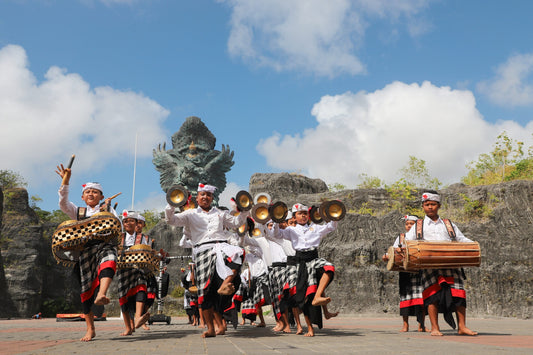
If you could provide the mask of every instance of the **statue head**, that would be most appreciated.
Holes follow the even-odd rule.
[[[200,119],[200,118],[193,116],[187,118],[179,130],[172,137],[172,141],[173,147],[176,151],[192,160],[194,159],[197,154],[200,154],[214,150],[216,142],[216,138]]]

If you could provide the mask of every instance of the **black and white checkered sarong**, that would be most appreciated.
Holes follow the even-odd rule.
[[[116,270],[117,255],[114,246],[111,244],[102,242],[86,246],[81,252],[79,258],[81,293],[81,301],[86,302],[92,299],[95,291],[99,284],[98,276],[103,269],[110,268]]]
[[[138,292],[142,291],[147,292],[147,277],[141,270],[133,268],[126,269],[120,269],[117,271],[118,283],[118,288],[119,302],[121,306],[127,303],[129,298],[136,295]]]
[[[287,282],[287,266],[273,266],[269,273],[270,285],[270,293],[272,301],[273,312],[278,319],[281,317],[281,312],[285,310],[280,310],[280,302],[284,295],[284,287]]]

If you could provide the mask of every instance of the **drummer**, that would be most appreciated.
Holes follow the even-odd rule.
[[[400,332],[409,332],[409,324],[408,320],[409,316],[416,316],[419,324],[418,331],[422,333],[426,331],[424,323],[425,314],[424,301],[423,303],[421,280],[419,272],[415,273],[407,272],[399,272],[399,284],[400,306],[400,314],[403,319],[403,325]],[[413,215],[407,215],[403,217],[405,232],[408,232],[418,219],[418,217]],[[392,246],[399,252],[401,252],[401,247],[405,245],[405,233],[400,233]],[[386,253],[383,257],[384,262],[388,260],[390,256]]]
[[[117,258],[116,250],[114,245],[102,241],[92,240],[86,244],[80,253],[78,262],[79,266],[81,290],[80,295],[87,328],[87,333],[79,340],[84,341],[91,341],[95,336],[94,315],[92,309],[93,304],[103,306],[110,302],[107,293],[113,277],[115,275]],[[62,178],[62,183],[59,189],[59,208],[73,220],[83,220],[107,208],[116,215],[116,212],[110,207],[110,199],[106,199],[102,207],[99,203],[104,198],[102,186],[98,183],[93,182],[89,182],[83,185],[81,198],[85,203],[86,207],[78,207],[73,203],[69,201],[69,184],[72,170],[61,165],[57,167],[56,173]]]
[[[438,315],[439,311],[444,314],[444,318],[455,330],[455,322],[452,315],[453,310],[456,312],[458,321],[458,334],[473,336],[479,334],[466,327],[466,292],[464,288],[461,269],[428,269],[422,270],[422,279],[424,304],[427,308],[431,324],[431,336],[442,336],[438,323]],[[425,214],[425,219],[416,223],[422,223],[422,239],[428,241],[441,241],[450,242],[452,240],[443,221],[439,216],[438,212],[441,206],[440,202],[441,198],[436,191],[427,191],[422,194],[422,207]],[[465,237],[455,224],[452,224],[455,235],[456,242],[473,242]],[[417,224],[404,236],[406,240],[417,240]]]
[[[117,273],[118,283],[118,291],[119,301],[126,330],[120,335],[124,336],[131,335],[138,328],[145,324],[151,315],[145,311],[145,306],[147,302],[147,277],[141,269],[130,267],[132,268],[119,269]],[[130,247],[137,244],[141,244],[142,235],[137,235],[135,229],[137,225],[139,217],[137,212],[124,210],[122,214],[123,220],[124,232],[122,236],[122,251],[126,250]],[[134,320],[130,315],[134,313]]]
[[[227,243],[229,235],[223,229],[236,229],[244,224],[250,211],[243,212],[236,216],[232,216],[229,211],[224,211],[212,206],[213,197],[216,187],[211,185],[200,183],[198,187],[196,199],[198,207],[176,214],[173,206],[167,205],[165,209],[166,220],[169,225],[180,226],[187,228],[188,237],[194,246],[193,251],[196,267],[195,278],[198,288],[198,299],[201,312],[208,329],[201,337],[212,337],[225,334],[225,329],[221,326],[215,331],[215,317],[217,324],[222,324],[222,314],[226,308],[225,303],[227,298],[228,306],[231,306],[231,297],[235,292],[234,280],[242,266],[243,256],[243,249],[237,246],[233,246]]]
[[[146,225],[146,220],[144,216],[139,212],[137,212],[138,219],[136,225],[135,230],[137,237],[135,238],[140,239],[140,244],[144,244],[149,246],[153,249],[155,249],[154,241],[149,235],[143,234],[143,230]],[[155,275],[152,275],[147,278],[147,300],[145,304],[144,312],[147,312],[150,307],[154,304],[156,296],[157,288],[157,283]],[[141,326],[145,330],[150,330],[149,326],[146,323]]]

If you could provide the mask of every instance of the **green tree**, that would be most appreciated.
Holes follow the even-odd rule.
[[[368,189],[381,188],[384,186],[384,182],[380,179],[378,177],[370,176],[364,173],[363,173],[359,175],[361,182],[361,183],[357,185],[358,188],[363,189]]]
[[[142,214],[144,217],[146,221],[145,231],[148,231],[154,227],[161,219],[161,213],[158,212],[154,210],[145,210]]]
[[[342,184],[338,183],[333,183],[335,184],[330,184],[328,185],[328,189],[332,192],[336,192],[341,191],[346,189],[346,186]]]
[[[396,182],[408,185],[412,187],[428,188],[438,190],[442,183],[436,178],[431,177],[425,161],[417,158],[413,156],[409,156],[409,160],[406,166],[400,169],[400,173],[402,178]]]
[[[27,185],[26,181],[24,179],[20,173],[10,170],[0,170],[0,185],[2,189],[6,189],[22,187],[26,187]]]
[[[489,153],[480,154],[477,161],[471,162],[466,166],[469,170],[466,176],[461,179],[463,183],[473,186],[491,184],[517,179],[531,179],[533,176],[533,150],[531,146],[528,150],[528,156],[526,157],[523,150],[524,143],[510,138],[505,131],[498,136],[493,150]]]

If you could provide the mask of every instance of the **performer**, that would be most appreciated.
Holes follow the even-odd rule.
[[[249,295],[255,308],[257,316],[259,317],[260,323],[255,326],[260,327],[265,327],[266,325],[263,314],[262,309],[263,306],[271,302],[269,291],[268,268],[263,256],[263,250],[258,244],[255,246],[251,245],[247,245],[246,260],[248,263],[251,276],[251,282],[249,290]],[[256,242],[255,238],[251,240]]]
[[[458,320],[458,335],[477,335],[477,332],[473,331],[466,327],[466,294],[461,273],[461,269],[427,269],[422,271],[422,279],[424,304],[427,308],[431,324],[431,336],[442,336],[438,323],[438,315],[439,311],[443,313],[446,321],[455,329],[455,322],[451,313],[455,310]],[[420,223],[420,238],[429,241],[452,241],[444,222],[438,215],[438,211],[440,207],[440,197],[436,191],[429,191],[422,194],[422,206],[425,213],[425,217],[423,221],[417,221],[416,225],[408,231],[405,237],[406,240],[417,240],[418,229],[418,223]],[[455,224],[452,224],[454,235],[454,239],[458,242],[471,242],[471,240],[465,237]]]
[[[321,306],[328,304],[332,299],[325,296],[325,290],[334,277],[335,268],[333,264],[322,258],[318,258],[318,247],[323,237],[337,228],[337,221],[331,221],[324,225],[308,224],[309,220],[309,208],[297,202],[292,209],[298,224],[294,227],[279,228],[279,224],[274,225],[274,236],[279,236],[284,239],[291,241],[293,247],[296,251],[295,257],[298,264],[298,282],[296,288],[295,300],[304,311],[304,315],[308,329],[306,336],[310,337],[314,336],[313,323],[322,329],[322,321]]]
[[[138,220],[135,228],[135,232],[140,239],[140,244],[144,244],[149,246],[153,249],[155,249],[154,240],[147,235],[143,234],[143,230],[146,225],[146,220],[144,216],[139,212],[137,212]],[[157,283],[155,275],[151,275],[147,277],[147,300],[145,306],[144,313],[148,312],[149,308],[154,304],[156,296],[157,290]],[[145,330],[150,330],[149,326],[145,323],[141,326]]]
[[[133,268],[119,269],[117,273],[119,301],[126,330],[120,335],[124,336],[131,335],[135,330],[143,325],[149,319],[150,314],[144,310],[147,300],[147,276],[141,269]],[[123,220],[124,232],[122,238],[122,251],[126,250],[130,247],[134,245],[142,244],[142,235],[138,235],[135,231],[138,219],[138,214],[132,211],[125,211],[123,213]],[[130,315],[134,313],[134,320]]]
[[[407,272],[399,272],[400,315],[403,317],[403,325],[400,332],[408,332],[409,328],[409,324],[408,320],[409,316],[416,316],[419,324],[418,331],[422,333],[426,331],[424,323],[425,311],[422,295],[422,289],[420,272],[415,273]],[[418,217],[413,215],[407,215],[403,217],[405,224],[405,232],[408,232],[418,219]],[[401,247],[405,245],[405,233],[400,233],[392,246],[397,249],[398,252],[401,252]],[[385,261],[394,256],[389,256],[386,252],[382,259]]]
[[[271,255],[272,265],[269,269],[269,275],[271,291],[272,309],[277,323],[273,330],[273,331],[278,332],[291,333],[288,317],[288,310],[289,306],[288,299],[288,288],[285,293],[284,287],[287,283],[287,249],[289,253],[294,251],[290,242],[284,239],[274,238],[268,238],[270,251]],[[268,230],[266,231],[266,235],[270,234],[273,227],[273,223],[267,223]],[[279,223],[282,224],[287,225],[287,219],[286,221]]]
[[[223,211],[211,206],[216,187],[199,183],[196,200],[198,205],[197,209],[189,209],[176,215],[172,206],[168,205],[165,210],[166,220],[169,225],[181,226],[188,228],[188,237],[194,246],[193,253],[196,266],[195,278],[198,289],[198,299],[203,317],[208,329],[201,337],[212,337],[225,334],[225,329],[221,326],[216,332],[214,327],[215,317],[218,324],[224,324],[221,315],[226,308],[231,305],[231,295],[235,293],[234,278],[238,273],[242,264],[243,256],[242,248],[227,243],[228,236],[223,229],[236,229],[243,225],[250,211],[242,212],[237,216],[233,216],[227,211]]]
[[[106,295],[116,270],[117,256],[115,246],[110,243],[96,240],[90,240],[84,247],[79,256],[79,268],[81,288],[81,300],[87,328],[87,333],[79,340],[84,341],[91,341],[96,335],[94,323],[94,315],[92,309],[93,304],[101,306],[108,304],[110,301]],[[85,202],[86,206],[78,208],[75,204],[69,201],[69,183],[71,175],[71,168],[65,168],[62,164],[57,167],[56,173],[62,178],[62,183],[59,189],[59,208],[73,220],[81,220],[89,217],[98,212],[108,210],[116,214],[110,206],[110,198],[106,199],[103,205],[100,205],[100,201],[104,199],[102,186],[98,183],[88,182],[83,186],[81,199]]]

